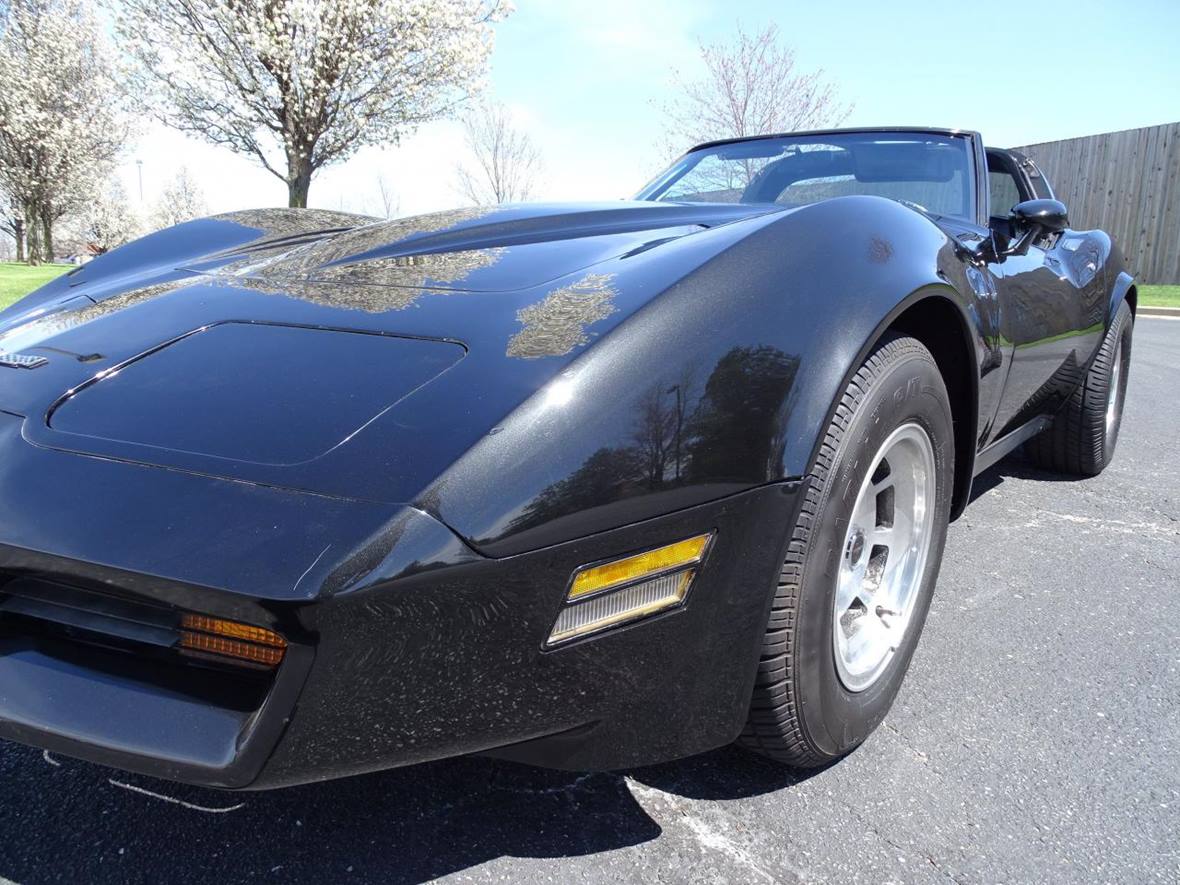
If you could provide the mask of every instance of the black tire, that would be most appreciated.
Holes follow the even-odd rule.
[[[1112,461],[1120,429],[1131,355],[1133,317],[1128,303],[1122,302],[1098,352],[1084,378],[1056,416],[1050,426],[1025,444],[1026,455],[1038,466],[1055,472],[1084,476],[1096,476]],[[1113,421],[1108,424],[1107,413],[1113,391]],[[1112,386],[1117,356],[1118,363],[1117,384]]]
[[[847,387],[827,429],[781,569],[764,642],[747,724],[739,740],[743,745],[788,765],[817,768],[841,757],[863,742],[885,717],[900,687],[925,620],[940,566],[950,509],[954,466],[952,416],[946,388],[934,359],[919,341],[906,337],[889,337],[876,347]],[[906,423],[917,423],[926,431],[934,448],[935,484],[933,531],[923,576],[917,590],[910,624],[886,668],[872,685],[860,692],[848,692],[838,673],[832,641],[836,580],[851,512],[863,480],[884,440]]]

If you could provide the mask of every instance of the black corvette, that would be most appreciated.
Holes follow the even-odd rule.
[[[1100,472],[1113,455],[1127,380],[1136,289],[1108,235],[1074,230],[1035,163],[959,130],[895,129],[816,132],[713,143],[694,148],[630,202],[475,209],[389,222],[319,211],[269,210],[199,220],[141,239],[68,274],[0,314],[0,736],[133,771],[224,788],[273,787],[474,752],[569,769],[620,768],[697,753],[736,740],[791,765],[819,766],[857,747],[888,712],[921,631],[938,573],[948,523],[968,503],[973,477],[1020,444],[1044,467],[1088,476]]]

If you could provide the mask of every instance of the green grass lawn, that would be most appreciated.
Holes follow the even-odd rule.
[[[1180,307],[1180,285],[1144,285],[1138,287],[1139,293],[1139,304],[1146,306]]]
[[[71,266],[53,265],[43,265],[35,267],[8,262],[0,262],[0,309],[4,308],[35,289],[71,269]]]

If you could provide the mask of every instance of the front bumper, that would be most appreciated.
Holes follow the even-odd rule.
[[[707,750],[734,740],[744,722],[784,539],[795,514],[799,485],[781,483],[541,550],[500,559],[483,558],[423,512],[308,496],[17,446],[20,455],[0,467],[0,581],[33,574],[116,596],[242,620],[281,632],[289,642],[288,655],[269,681],[239,692],[212,670],[201,675],[64,638],[30,635],[0,617],[0,736],[142,774],[222,788],[266,788],[330,778],[480,751],[563,769],[611,769],[656,762]],[[553,649],[543,648],[576,567],[713,530],[717,537],[682,608]],[[19,423],[0,421],[0,436]]]

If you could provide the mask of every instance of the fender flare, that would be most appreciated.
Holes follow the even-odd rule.
[[[1122,302],[1127,301],[1131,308],[1133,315],[1136,311],[1137,307],[1135,294],[1131,294],[1135,291],[1135,282],[1132,276],[1123,269],[1117,276],[1110,294],[1105,322],[1106,328],[1109,329]]]
[[[969,499],[974,473],[979,421],[979,348],[972,339],[972,321],[956,294],[956,290],[946,283],[923,286],[900,299],[880,320],[848,360],[807,462],[806,475],[811,475],[825,438],[822,430],[831,424],[844,392],[871,352],[888,332],[904,322],[904,317],[916,308],[937,303],[944,310],[953,310],[958,319],[959,347],[967,365],[965,391],[968,400],[957,411],[953,402],[956,418],[955,436],[955,472],[951,516],[952,520],[962,513]]]

